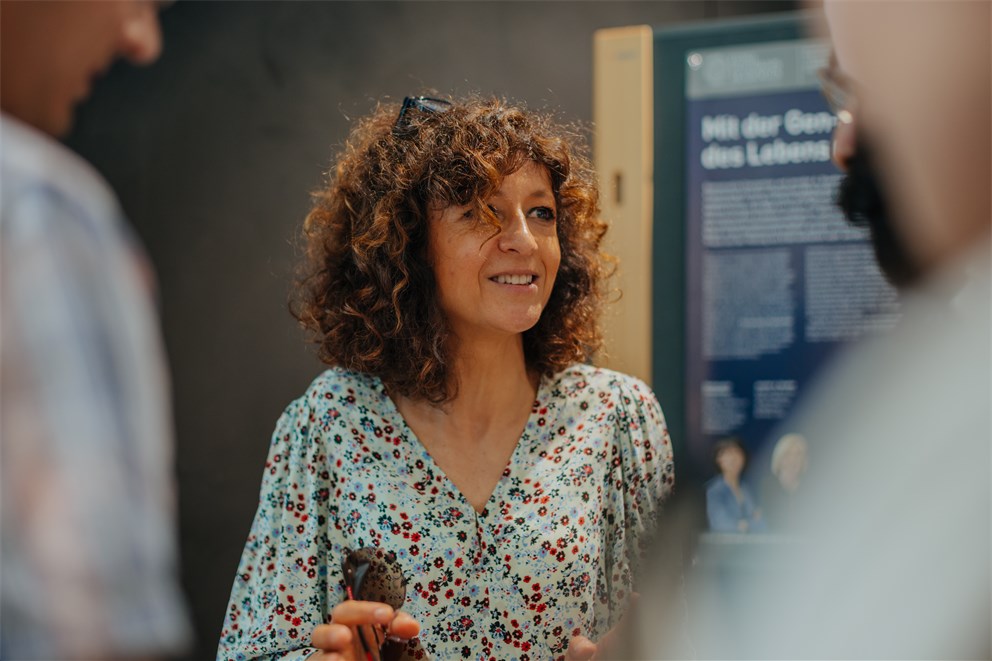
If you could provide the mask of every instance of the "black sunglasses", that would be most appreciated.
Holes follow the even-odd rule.
[[[413,128],[410,123],[412,113],[409,111],[414,110],[429,113],[440,113],[449,110],[453,104],[449,101],[442,99],[423,96],[408,97],[405,97],[393,128],[393,133],[398,136],[408,135],[412,132]]]
[[[348,599],[385,603],[397,611],[405,604],[407,582],[394,553],[377,548],[366,547],[354,551],[346,549],[341,565]],[[427,655],[416,639],[405,642],[388,638],[379,631],[375,633],[375,645],[370,644],[362,628],[358,628],[360,644],[369,660],[398,661],[409,659],[426,659]],[[373,650],[378,650],[378,656],[373,655]]]

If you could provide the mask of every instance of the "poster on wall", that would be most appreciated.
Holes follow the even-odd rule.
[[[685,293],[685,357],[686,429],[688,444],[697,461],[703,461],[715,440],[735,435],[756,452],[793,409],[803,391],[836,348],[857,337],[889,329],[899,318],[899,306],[895,290],[885,281],[876,264],[867,233],[848,224],[834,202],[841,174],[831,161],[831,140],[836,120],[820,94],[816,71],[826,63],[829,46],[818,40],[802,39],[687,50],[684,57]]]

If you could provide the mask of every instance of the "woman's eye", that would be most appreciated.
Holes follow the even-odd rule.
[[[556,219],[555,210],[549,207],[535,207],[531,212],[532,214],[541,219],[544,220],[552,221]]]

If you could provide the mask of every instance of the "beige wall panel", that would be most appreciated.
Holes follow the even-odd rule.
[[[606,347],[598,362],[607,367],[636,376],[651,384],[651,283],[653,166],[653,106],[652,31],[647,25],[599,30],[594,35],[593,115],[595,128],[594,155],[602,192],[601,209],[611,228],[607,236],[607,251],[619,258],[617,273],[611,284],[611,294],[605,317]]]

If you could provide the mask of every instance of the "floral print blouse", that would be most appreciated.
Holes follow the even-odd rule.
[[[563,657],[573,634],[598,639],[618,621],[627,602],[640,546],[674,480],[671,445],[660,406],[650,389],[637,379],[604,369],[577,364],[552,377],[543,377],[524,431],[486,507],[478,514],[438,467],[404,421],[377,377],[338,368],[328,369],[279,417],[263,476],[259,505],[237,573],[219,644],[218,659],[304,658],[315,650],[307,645],[312,631],[345,596],[340,561],[345,548],[379,547],[394,552],[407,580],[405,610],[421,624],[419,647],[433,659],[543,660]]]

